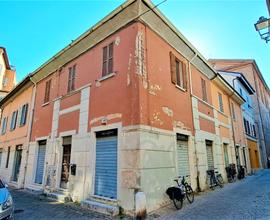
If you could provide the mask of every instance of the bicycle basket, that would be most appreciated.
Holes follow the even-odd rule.
[[[166,193],[169,197],[171,200],[175,198],[176,200],[180,200],[183,199],[184,195],[182,193],[181,189],[178,187],[169,187],[166,191]]]
[[[214,174],[214,170],[208,170],[206,171],[209,176],[210,174],[210,176]]]

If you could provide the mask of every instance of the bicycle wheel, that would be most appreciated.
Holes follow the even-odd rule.
[[[174,195],[172,196],[173,198],[172,199],[175,207],[176,207],[177,210],[180,210],[182,208],[183,202],[183,198],[182,198],[179,200],[175,198],[174,199]]]
[[[190,202],[188,203],[193,203],[194,199],[194,192],[191,186],[190,185],[186,185],[185,187],[187,200]]]
[[[221,188],[222,188],[224,183],[223,179],[221,175],[217,175],[216,177],[217,183],[220,187]]]

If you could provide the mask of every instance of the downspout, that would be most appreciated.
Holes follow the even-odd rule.
[[[33,122],[34,114],[35,99],[36,95],[36,82],[34,82],[31,76],[29,78],[31,82],[32,82],[34,86],[32,92],[31,104],[30,115],[30,120],[27,133],[27,138],[26,161],[24,169],[23,183],[23,187],[25,186],[25,182],[26,178],[27,169],[29,157],[29,150],[30,140],[32,133]]]
[[[234,128],[234,124],[232,114],[233,116],[230,99],[228,100],[229,106],[229,110],[230,114],[232,121],[231,119],[232,128],[232,132],[234,143],[234,148],[236,151],[236,141]],[[234,80],[236,80],[236,78],[234,78],[233,81],[233,88],[235,88],[235,85]],[[230,98],[235,94],[234,90],[231,95],[228,97]],[[232,158],[232,155],[231,156]],[[237,164],[237,161],[236,162]]]
[[[196,178],[197,188],[197,192],[201,192],[202,191],[200,187],[200,181],[199,179],[200,173],[198,165],[198,159],[199,161],[198,157],[197,150],[196,138],[194,137],[195,154],[196,160],[196,168],[197,174]],[[191,103],[193,109],[193,107],[192,103],[193,93],[192,83],[191,70],[191,63],[197,56],[198,55],[196,51],[195,54],[190,60],[188,60],[189,77],[190,91]],[[194,119],[193,110],[191,112],[193,120],[194,122]],[[195,131],[195,128],[194,129]]]

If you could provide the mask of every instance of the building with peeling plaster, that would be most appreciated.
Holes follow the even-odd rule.
[[[165,192],[168,187],[174,184],[173,179],[179,175],[190,175],[190,181],[194,190],[203,190],[207,188],[206,170],[216,167],[226,180],[225,167],[227,163],[236,163],[234,144],[233,127],[229,103],[233,101],[238,111],[245,100],[211,67],[205,59],[150,1],[142,0],[129,0],[115,10],[32,73],[29,77],[34,87],[35,95],[32,102],[34,106],[29,141],[24,187],[31,190],[44,192],[54,198],[64,201],[70,200],[79,202],[86,207],[115,215],[121,211],[128,214],[142,215],[165,205],[170,202]]]

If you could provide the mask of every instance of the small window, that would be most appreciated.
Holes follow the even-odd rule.
[[[172,83],[173,83],[178,86],[185,90],[187,89],[186,69],[186,65],[181,61],[175,57],[173,53],[171,51],[170,55],[171,69],[171,79]]]
[[[50,98],[50,92],[51,84],[51,80],[48,80],[46,83],[45,90],[44,103],[45,103],[49,102]]]
[[[232,117],[235,121],[236,120],[235,109],[234,110],[234,105],[231,101],[231,105]]]
[[[218,93],[219,106],[219,110],[222,112],[224,112],[223,100],[222,95],[221,93]]]
[[[18,111],[14,111],[12,114],[12,117],[10,125],[10,129],[11,131],[15,129],[16,128],[16,124],[17,120]]]
[[[6,133],[7,124],[8,118],[9,117],[5,117],[2,122],[2,128],[1,133],[2,135]]]
[[[7,157],[6,162],[6,164],[5,168],[8,168],[10,155],[10,147],[8,147]]]
[[[76,69],[76,65],[71,66],[73,67],[69,67],[69,71],[68,82],[68,87],[67,92],[70,92],[74,90],[75,88],[75,83]]]
[[[206,81],[202,78],[201,77],[201,82],[202,96],[203,101],[207,102],[207,94],[206,85]]]
[[[8,85],[8,79],[9,78],[5,77],[4,76],[2,84],[3,86],[4,87]]]
[[[110,43],[109,45],[103,48],[103,55],[102,72],[102,77],[107,75],[111,73],[113,73],[113,51],[114,43]]]

